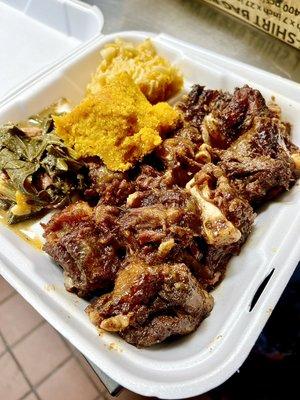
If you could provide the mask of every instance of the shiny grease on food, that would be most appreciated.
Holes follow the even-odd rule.
[[[66,101],[62,100],[47,109],[42,113],[31,117],[28,121],[17,124],[7,124],[0,127],[0,207],[8,211],[7,222],[11,224],[32,218],[45,210],[60,207],[70,202],[73,194],[83,189],[84,165],[73,157],[72,150],[67,147],[55,133],[52,115],[61,113],[68,109]]]
[[[121,270],[116,279],[113,291],[93,301],[86,311],[94,324],[107,331],[116,332],[129,343],[141,347],[147,347],[161,342],[172,336],[179,336],[186,335],[194,331],[213,308],[213,297],[203,289],[197,280],[191,273],[186,265],[182,263],[174,264],[147,264],[138,258],[129,259],[127,265]]]
[[[182,112],[183,123],[167,135],[155,149],[134,167],[124,172],[115,172],[108,170],[98,158],[88,159],[90,183],[85,195],[97,198],[98,204],[91,212],[88,224],[78,212],[86,203],[78,203],[68,207],[52,219],[45,228],[46,250],[65,270],[67,288],[82,296],[97,296],[97,289],[113,290],[93,300],[87,311],[92,322],[99,328],[118,333],[128,342],[140,347],[153,345],[173,336],[184,335],[195,330],[214,306],[210,292],[223,278],[230,258],[238,253],[251,232],[258,205],[277,196],[294,184],[299,166],[296,161],[300,151],[291,141],[289,124],[282,121],[277,111],[268,107],[260,92],[247,86],[237,88],[233,94],[227,92],[207,90],[196,84],[177,106]],[[97,234],[84,244],[82,232],[91,222],[98,230],[106,229],[111,242],[108,249],[101,248],[92,280],[88,276],[95,265],[93,245],[102,234]],[[75,218],[77,223],[67,225],[60,238],[52,240],[54,232],[53,223],[60,219],[64,220]],[[105,277],[97,276],[100,271],[106,273]],[[67,240],[69,235],[80,240]],[[76,245],[80,241],[83,247]]]
[[[292,187],[300,169],[300,155],[298,147],[291,142],[291,124],[282,121],[279,106],[268,105],[259,91],[246,86],[235,89],[233,93],[194,85],[174,108],[166,103],[151,104],[166,99],[180,89],[182,82],[181,74],[157,53],[149,40],[136,46],[130,43],[118,41],[107,45],[102,52],[103,59],[87,90],[85,99],[68,114],[57,116],[46,118],[7,128],[1,131],[2,150],[6,156],[10,143],[19,143],[10,150],[14,162],[2,165],[2,203],[11,210],[17,209],[30,217],[33,205],[49,209],[73,202],[54,215],[44,227],[45,250],[63,269],[66,289],[92,301],[86,311],[94,325],[109,332],[116,332],[129,343],[139,347],[151,346],[172,337],[186,335],[196,330],[204,318],[208,316],[213,306],[212,289],[222,281],[230,258],[238,253],[251,232],[258,207]],[[9,169],[15,162],[35,164],[37,168],[18,186]],[[81,194],[81,201],[74,202],[74,194]],[[32,148],[41,148],[40,152],[26,151]],[[15,193],[9,198],[11,184]],[[33,191],[35,202],[28,197]]]

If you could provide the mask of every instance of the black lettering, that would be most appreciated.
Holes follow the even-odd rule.
[[[232,4],[232,7],[231,7],[234,12],[239,15],[240,13],[240,8],[238,7],[234,7]]]
[[[292,44],[296,43],[295,42],[296,35],[294,33],[290,32],[288,32],[288,38],[287,43]]]
[[[274,22],[272,25],[272,31],[271,32],[273,36],[274,34],[275,26],[276,26]]]
[[[288,31],[284,28],[283,30],[280,30],[280,26],[278,25],[277,24],[276,35],[277,37],[283,39],[281,40],[285,40],[287,32]]]
[[[227,7],[227,10],[231,10],[231,5],[224,1],[222,1],[222,5],[223,4],[226,9]]]
[[[264,11],[267,15],[271,15],[272,14],[272,10],[268,9],[265,8]]]
[[[255,25],[259,27],[261,27],[259,22],[260,20],[258,15],[256,15],[255,18],[254,23],[253,21],[254,25]]]
[[[245,10],[242,10],[242,16],[249,21],[250,20],[250,16],[249,11]]]
[[[269,15],[273,15],[275,17],[280,20],[281,18],[281,14],[272,10],[273,9],[265,8],[262,10],[266,13],[265,14]]]
[[[283,21],[282,22],[286,24],[287,24],[288,17],[284,17]]]
[[[268,32],[269,32],[270,28],[271,21],[269,20],[265,20],[267,19],[263,18],[262,30],[263,29]]]

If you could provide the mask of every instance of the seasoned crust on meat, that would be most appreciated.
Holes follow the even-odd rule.
[[[193,133],[190,137],[194,145],[189,146],[193,148],[192,159],[201,164],[203,160],[217,164],[222,168],[230,182],[235,188],[239,194],[255,206],[276,196],[282,192],[289,189],[294,183],[296,170],[300,170],[300,161],[299,150],[290,140],[290,125],[282,121],[280,108],[273,105],[268,106],[260,92],[247,86],[236,88],[233,94],[216,90],[207,90],[199,85],[194,85],[184,100],[177,106],[182,110],[184,117],[184,129],[191,129]],[[203,144],[195,133],[195,128],[199,133]],[[156,150],[157,151],[164,146],[164,141]]]
[[[207,164],[193,179],[194,189],[200,193],[201,203],[194,192],[174,186],[172,189],[153,189],[137,191],[128,196],[126,204],[119,208],[100,204],[94,209],[83,203],[78,203],[55,215],[45,227],[46,244],[44,249],[65,269],[66,287],[82,296],[90,295],[97,289],[109,287],[114,281],[117,271],[123,266],[122,261],[138,253],[140,259],[151,266],[168,262],[175,263],[184,262],[205,287],[211,287],[219,281],[231,256],[238,253],[251,230],[254,217],[251,206],[246,201],[239,197],[235,189],[231,187],[222,170],[213,164]]]
[[[77,284],[75,290],[86,295],[92,293],[95,288],[109,288],[115,282],[113,291],[100,297],[86,310],[95,325],[112,332],[118,332],[126,341],[140,347],[153,345],[171,336],[184,335],[195,330],[212,308],[212,300],[205,290],[212,290],[223,278],[230,258],[238,253],[252,230],[255,214],[252,208],[290,188],[294,184],[296,171],[300,166],[300,150],[290,141],[290,125],[281,121],[279,108],[267,106],[260,93],[246,86],[236,89],[233,95],[226,92],[211,90],[195,85],[180,107],[184,115],[184,125],[166,138],[152,153],[130,170],[125,172],[111,172],[98,160],[93,159],[87,160],[90,170],[91,188],[85,193],[100,202],[93,210],[87,205],[83,206],[84,211],[76,217],[77,224],[69,223],[62,227],[67,236],[81,238],[91,256],[80,259],[72,245],[67,249],[61,247],[63,240],[56,231],[55,223],[50,222],[46,236],[49,252],[63,267]],[[99,257],[97,251],[108,261],[106,268],[100,258],[98,263],[92,264],[91,259]],[[95,282],[90,269],[97,271]]]
[[[98,289],[106,288],[113,284],[117,272],[121,265],[122,259],[122,245],[119,240],[117,228],[115,223],[119,210],[110,206],[101,206],[97,207],[96,212],[86,203],[82,202],[77,202],[67,207],[62,211],[54,215],[48,223],[44,225],[44,235],[46,242],[43,249],[64,269],[64,274],[65,286],[68,291],[76,292],[79,296],[84,297],[88,296]]]
[[[203,162],[197,158],[197,147],[190,139],[179,136],[176,137],[165,139],[162,144],[157,147],[154,153],[155,158],[160,162],[164,169],[172,179],[172,182],[181,187],[184,187],[194,174],[200,170],[203,165]]]
[[[126,341],[139,347],[145,347],[159,343],[172,336],[185,335],[195,330],[203,319],[209,314],[213,306],[213,299],[199,284],[184,264],[168,264],[148,265],[133,257],[124,269],[119,272],[112,292],[94,301],[86,310],[91,320],[96,326],[109,331],[118,332]]]
[[[200,235],[201,216],[194,201],[184,189],[174,188],[171,190],[163,190],[155,189],[142,192],[136,192],[129,196],[127,200],[127,206],[119,220],[120,227],[126,239],[128,249],[130,254],[138,253],[147,263],[160,263],[167,259],[174,259],[187,248],[193,246],[194,238]]]
[[[239,193],[253,205],[257,205],[276,196],[291,187],[295,181],[296,166],[292,155],[297,153],[297,147],[290,142],[290,126],[276,118],[259,117],[254,119],[254,123],[250,130],[243,135],[226,150],[221,156],[220,167],[223,169],[229,180]]]
[[[85,191],[86,198],[99,198],[102,205],[120,206],[126,202],[128,195],[134,191],[134,185],[128,178],[127,174],[125,173],[108,170],[98,157],[94,157],[85,160],[89,170],[90,187]]]
[[[253,89],[246,85],[241,88],[236,88],[233,94],[217,90],[205,90],[203,86],[198,85],[194,85],[184,101],[177,106],[183,111],[185,121],[190,125],[198,129],[202,136],[202,141],[214,147],[224,149],[226,148],[251,127],[255,116],[260,116],[277,117],[276,112],[268,108],[263,97],[259,91]]]

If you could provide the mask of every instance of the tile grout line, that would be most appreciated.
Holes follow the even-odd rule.
[[[35,390],[39,388],[44,382],[56,372],[60,369],[69,361],[73,358],[73,355],[71,353],[66,359],[59,364],[50,372],[42,379],[37,383],[34,385],[33,386],[33,387]]]
[[[17,400],[22,400],[26,399],[26,397],[32,393],[34,392],[30,389],[30,391],[25,393],[22,397]]]
[[[33,386],[23,370],[22,367],[17,359],[11,349],[8,345],[2,333],[0,331],[0,336],[5,344],[7,349],[7,351],[11,356],[15,362],[17,366],[27,383],[31,389],[31,390],[36,396],[38,400],[42,400],[36,392]]]
[[[44,319],[36,325],[32,330],[26,333],[20,338],[15,342],[10,345],[10,348],[13,349],[22,341],[28,337],[29,336],[39,328],[43,325],[44,325],[46,321]]]
[[[78,363],[80,367],[88,378],[92,384],[96,389],[98,393],[97,398],[96,396],[95,400],[98,400],[98,396],[101,399],[102,394],[104,397],[107,391],[107,390],[104,386],[104,390],[102,391],[99,389],[91,377],[82,365],[78,355],[77,356],[77,352],[78,352],[85,358],[83,354],[72,345],[65,337],[61,335],[62,340],[63,340],[72,353],[74,357]],[[100,382],[103,384],[100,378],[99,377],[90,365],[89,366],[90,368]],[[88,363],[89,362],[85,359],[86,362]]]
[[[76,352],[78,352],[85,358],[70,342],[63,336],[61,335],[62,340],[63,340],[68,348],[69,348],[80,367],[96,389],[98,393],[98,397],[100,392],[100,394],[106,394],[100,390],[99,389],[93,380],[82,365],[78,356]],[[93,370],[92,367],[89,366],[92,371],[95,375],[100,381],[102,383],[101,379],[98,376]]]
[[[97,391],[97,396],[92,400],[101,400],[102,396],[105,396],[105,393],[101,391],[88,373],[82,365],[79,358],[76,354],[73,349],[73,345],[59,333],[56,331],[61,337],[61,338],[67,347],[71,352],[71,354],[53,370],[48,374],[40,381],[36,384],[32,385],[30,381],[27,377],[22,367],[19,363],[12,350],[21,342],[29,336],[39,328],[47,322],[43,319],[38,325],[18,339],[18,340],[9,346],[6,341],[1,331],[0,332],[0,336],[2,339],[5,347],[4,351],[0,355],[0,359],[7,352],[11,355],[29,386],[30,390],[23,395],[19,400],[24,400],[30,393],[34,393],[39,400],[41,399],[36,391],[36,389],[50,377],[54,373],[58,370],[72,358],[74,358],[84,374],[92,384]],[[19,294],[15,291],[0,301],[0,306],[13,297]],[[95,372],[93,372],[97,378],[102,382]],[[93,371],[91,367],[89,368]]]
[[[39,400],[41,400],[35,390],[37,388],[55,372],[59,369],[73,357],[74,358],[84,374],[92,384],[97,391],[97,395],[94,400],[102,399],[101,398],[102,393],[105,397],[105,393],[101,391],[88,373],[82,365],[79,358],[76,354],[73,349],[73,345],[58,332],[55,330],[59,335],[67,347],[71,351],[71,355],[69,356],[53,370],[40,381],[36,384],[32,385],[12,351],[18,344],[29,336],[35,331],[47,322],[43,319],[41,322],[30,331],[25,334],[10,346],[8,344],[4,339],[3,335],[0,330],[0,336],[2,337],[5,347],[4,351],[0,355],[0,359],[7,351],[12,356],[22,374],[30,387],[30,391],[23,395],[19,400],[23,400],[32,392],[36,395]],[[6,297],[0,301],[0,306],[8,300],[18,294],[16,291],[14,291]],[[90,368],[98,379],[101,380],[93,370],[91,367]]]
[[[74,348],[75,348],[64,336],[57,331],[55,330],[60,336],[63,341],[67,347],[71,352],[72,354],[76,354],[74,352]],[[53,329],[55,329],[54,327]]]
[[[99,394],[103,394],[99,389],[93,380],[84,368],[81,363],[80,360],[75,351],[79,351],[62,335],[58,332],[56,331],[59,335],[67,347],[71,352],[74,358],[79,366],[82,370],[84,374],[92,384],[97,391],[98,393],[95,399],[96,400],[102,396]],[[95,372],[94,372],[92,367],[90,367],[91,369],[98,378],[102,384],[101,380]]]
[[[74,356],[77,362],[84,373],[92,384],[96,389],[98,393],[98,398],[101,394],[105,395],[105,392],[102,392],[97,386],[91,377],[82,365],[79,359],[75,353]],[[90,367],[92,371],[99,380],[102,383],[101,379],[98,376],[93,370],[92,367],[88,366]],[[96,398],[97,400],[97,397]]]
[[[18,294],[15,290],[3,299],[0,301],[0,306],[5,303],[5,302],[13,297]]]

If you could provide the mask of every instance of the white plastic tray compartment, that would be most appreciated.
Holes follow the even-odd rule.
[[[105,334],[100,338],[84,312],[87,303],[64,290],[61,270],[44,254],[30,247],[5,227],[0,227],[0,273],[57,329],[83,353],[106,373],[122,385],[139,394],[163,398],[180,399],[201,394],[220,384],[238,369],[248,354],[288,281],[300,257],[300,192],[297,184],[291,191],[264,208],[256,220],[254,231],[239,256],[232,258],[224,281],[214,292],[215,306],[211,314],[195,333],[173,343],[140,350],[126,343],[116,336]],[[27,117],[61,97],[66,97],[74,104],[80,101],[87,83],[100,60],[99,51],[104,44],[120,37],[134,41],[142,40],[151,34],[133,32],[125,32],[106,36],[71,60],[63,67],[51,72],[19,94],[14,100],[6,104],[0,111],[0,122],[16,121]],[[222,62],[218,66],[199,58],[195,62],[186,56],[182,44],[180,52],[173,44],[169,45],[162,35],[152,35],[153,41],[160,52],[167,57],[183,71],[187,90],[194,83],[198,82],[212,88],[231,90],[235,87],[247,83],[259,89],[267,99],[274,95],[283,112],[283,118],[292,122],[294,142],[300,145],[300,104],[276,92],[276,85],[265,79],[266,85],[258,85],[244,78],[242,68],[239,76],[222,67]],[[273,275],[251,312],[250,307],[253,297],[263,280],[274,269]]]
[[[0,100],[6,98],[18,89],[22,81],[35,77],[41,69],[47,68],[64,59],[72,53],[88,43],[100,34],[103,26],[103,15],[98,9],[75,0],[0,0]]]

